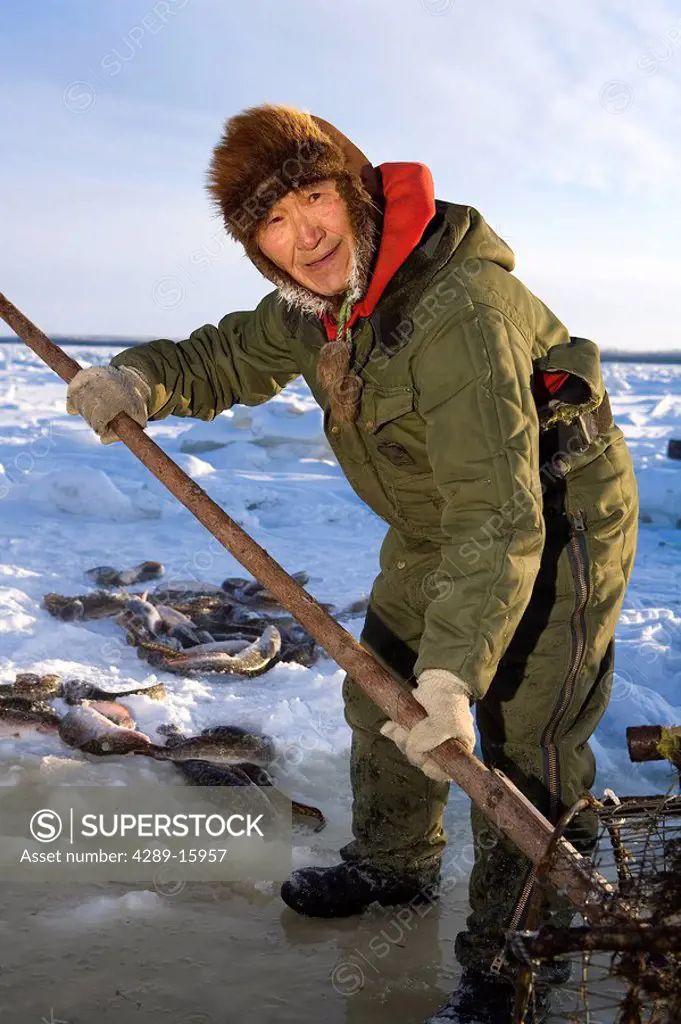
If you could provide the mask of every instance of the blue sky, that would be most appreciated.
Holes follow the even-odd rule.
[[[648,348],[681,347],[677,309],[681,275],[679,182],[681,173],[681,10],[666,0],[574,0],[568,5],[536,0],[317,0],[256,0],[232,5],[221,0],[37,0],[28,6],[0,0],[0,289],[48,332],[178,338],[233,309],[251,308],[270,287],[226,237],[204,194],[205,169],[226,117],[260,101],[290,103],[334,121],[374,162],[420,160],[432,169],[438,197],[475,206],[516,252],[516,273],[577,334],[591,337],[605,347]]]

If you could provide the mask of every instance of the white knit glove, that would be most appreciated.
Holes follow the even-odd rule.
[[[68,385],[66,409],[70,415],[81,415],[97,433],[104,444],[109,444],[119,440],[118,436],[107,428],[112,419],[121,412],[125,412],[141,426],[146,426],[149,413],[149,402],[151,398],[151,389],[142,375],[131,367],[89,367],[79,371]]]
[[[426,669],[419,675],[417,685],[412,694],[427,712],[427,717],[408,730],[389,719],[379,731],[394,742],[411,763],[418,767],[429,777],[437,781],[445,782],[452,780],[433,759],[428,757],[429,752],[447,740],[456,738],[469,752],[474,749],[476,740],[468,686],[457,676],[445,669]]]

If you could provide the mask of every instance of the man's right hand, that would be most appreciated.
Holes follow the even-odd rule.
[[[82,368],[68,386],[66,409],[69,414],[82,416],[96,432],[104,445],[120,440],[115,433],[107,428],[112,419],[121,412],[125,412],[142,427],[146,426],[149,414],[149,402],[151,398],[151,389],[142,375],[131,367],[108,367]]]

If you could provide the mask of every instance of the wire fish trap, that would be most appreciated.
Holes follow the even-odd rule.
[[[531,932],[517,932],[509,936],[509,953],[520,965],[515,1014],[517,1024],[525,1021],[525,1008],[532,1005],[534,991],[560,962],[570,961],[572,968],[569,982],[553,989],[551,1022],[579,1022],[583,1024],[681,1024],[681,799],[676,784],[666,795],[619,797],[607,790],[603,802],[590,802],[598,817],[598,836],[591,858],[592,866],[612,883],[615,892],[608,914],[589,921],[588,910],[568,928],[545,928]],[[632,760],[650,759],[636,756],[629,736]]]

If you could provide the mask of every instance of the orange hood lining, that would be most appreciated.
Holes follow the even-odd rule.
[[[376,264],[365,296],[353,308],[347,323],[350,328],[358,319],[372,314],[389,282],[419,243],[427,226],[435,214],[434,184],[429,168],[423,164],[411,162],[383,163],[376,168],[381,174],[385,203],[383,226]],[[336,340],[336,322],[325,313],[321,318],[329,340]]]
[[[365,296],[353,309],[347,323],[350,328],[358,319],[372,314],[389,282],[419,243],[427,226],[435,214],[434,184],[429,168],[423,164],[414,162],[383,163],[376,168],[381,173],[385,203],[383,229],[375,268]],[[569,377],[568,372],[545,372],[536,375],[533,391],[538,404],[543,404],[559,391]],[[337,324],[325,313],[321,318],[329,340],[335,340]]]

